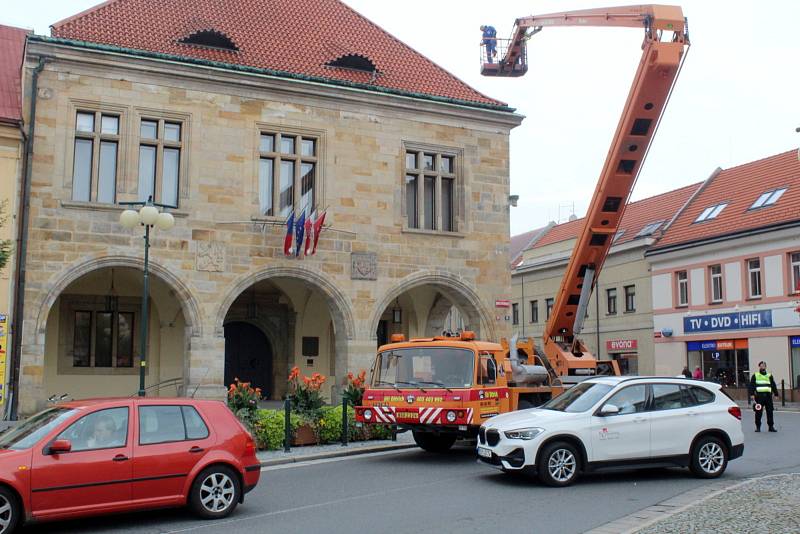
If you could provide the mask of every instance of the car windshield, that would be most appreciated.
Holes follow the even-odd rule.
[[[74,414],[76,410],[71,408],[53,407],[40,412],[14,427],[10,427],[0,434],[0,449],[7,449],[20,450],[28,448],[32,446],[43,437],[65,420]]]
[[[541,406],[544,409],[573,413],[586,411],[596,404],[602,397],[612,389],[612,386],[600,383],[584,382],[575,386]]]
[[[423,387],[463,388],[472,386],[475,355],[472,350],[447,347],[419,347],[386,351],[379,354],[373,384],[376,388]]]

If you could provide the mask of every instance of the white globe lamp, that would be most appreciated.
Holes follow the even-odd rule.
[[[127,209],[120,214],[119,220],[122,225],[126,228],[133,228],[139,224],[140,224],[139,213],[133,210]]]
[[[171,229],[175,223],[173,215],[169,213],[163,212],[157,216],[156,226],[161,230],[165,231]]]

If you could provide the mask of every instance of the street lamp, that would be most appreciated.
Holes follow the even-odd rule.
[[[176,207],[154,203],[151,195],[146,202],[120,202],[121,205],[134,206],[141,206],[139,210],[127,209],[120,214],[119,221],[126,228],[132,229],[139,225],[145,226],[144,243],[144,263],[142,309],[142,325],[140,329],[140,351],[139,396],[145,396],[145,375],[147,348],[149,280],[149,240],[151,227],[155,226],[161,230],[170,230],[174,225],[174,218],[170,213],[160,212],[158,208],[172,208]]]

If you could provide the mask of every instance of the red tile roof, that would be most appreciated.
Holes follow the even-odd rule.
[[[800,220],[800,163],[796,149],[721,171],[713,177],[676,220],[659,241],[656,248],[738,233],[742,231],[787,222]],[[787,186],[787,190],[774,205],[752,210],[750,208],[763,192]],[[723,202],[729,203],[716,218],[700,222],[694,222],[706,208]]]
[[[625,232],[615,241],[615,245],[623,244],[637,239],[637,235],[646,225],[660,221],[667,224],[701,186],[703,182],[699,182],[675,190],[630,203],[626,208],[622,218],[619,230]],[[555,226],[532,247],[537,248],[562,241],[576,238],[582,226],[584,218],[575,220]],[[658,231],[654,236],[659,236]]]
[[[22,90],[21,75],[26,35],[31,32],[23,29],[8,26],[0,25],[0,121],[19,123],[22,119],[21,110],[21,96]]]
[[[517,235],[511,237],[509,250],[510,264],[512,269],[516,267],[522,260],[522,253],[536,243],[551,227],[550,225],[536,229]]]
[[[52,25],[52,36],[56,37],[256,68],[266,69],[336,81],[347,82],[492,106],[506,105],[482,94],[397,39],[338,0],[138,0],[111,0]],[[183,44],[180,40],[198,31],[214,29],[230,38],[238,48],[238,52]],[[374,81],[371,73],[329,67],[325,64],[350,54],[365,56],[378,68]]]

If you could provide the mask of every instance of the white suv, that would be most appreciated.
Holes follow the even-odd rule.
[[[543,483],[553,486],[566,486],[575,481],[580,473],[607,469],[673,466],[689,467],[695,475],[704,478],[718,477],[725,471],[728,460],[741,457],[744,447],[740,408],[723,392],[718,384],[681,378],[637,377],[599,377],[584,381],[540,407],[502,414],[486,422],[479,430],[477,453],[479,460],[508,472],[536,472]]]

